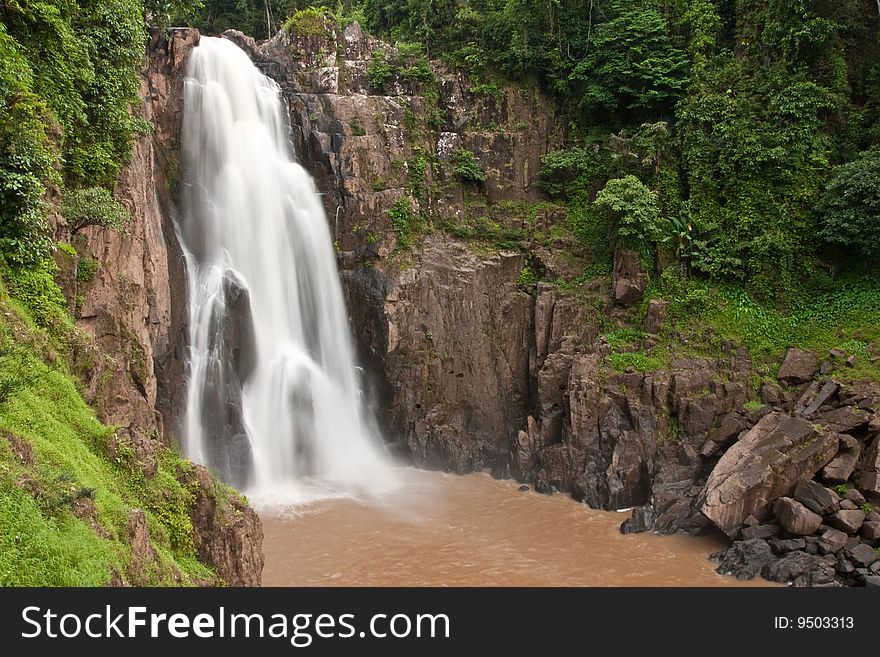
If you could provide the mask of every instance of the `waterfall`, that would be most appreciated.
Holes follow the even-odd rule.
[[[183,182],[179,234],[186,258],[189,294],[189,348],[184,446],[189,458],[215,469],[224,480],[252,494],[293,498],[317,484],[326,491],[353,492],[387,487],[392,479],[388,457],[365,421],[348,323],[329,228],[314,182],[294,159],[288,133],[289,126],[277,83],[262,75],[242,50],[226,39],[203,37],[191,57],[185,82],[182,140]]]

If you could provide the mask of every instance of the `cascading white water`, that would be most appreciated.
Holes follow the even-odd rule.
[[[203,37],[191,57],[184,91],[182,220],[179,229],[188,264],[190,353],[184,445],[189,456],[218,470],[223,478],[253,494],[295,499],[304,479],[332,489],[353,491],[388,486],[392,478],[388,457],[365,425],[346,313],[328,225],[312,179],[293,159],[288,137],[288,126],[278,84],[261,74],[242,50],[226,39]]]

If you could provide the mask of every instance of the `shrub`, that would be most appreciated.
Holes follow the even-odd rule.
[[[103,228],[123,232],[131,217],[127,208],[114,198],[109,190],[101,187],[93,187],[68,192],[65,196],[62,208],[62,212],[72,235],[89,226],[99,226]]]
[[[385,55],[380,49],[373,53],[371,61],[367,71],[367,75],[370,87],[377,91],[381,91],[385,90],[387,84],[394,74],[394,70],[390,63],[386,59]]]
[[[397,201],[387,212],[387,216],[391,219],[393,228],[397,238],[399,248],[405,249],[412,246],[412,236],[415,229],[415,221],[409,198],[404,197]]]
[[[457,178],[463,182],[468,183],[483,183],[486,179],[486,175],[476,158],[473,152],[466,149],[457,149],[452,156],[453,171]]]
[[[282,29],[286,32],[300,36],[321,36],[328,32],[323,9],[316,7],[308,7],[297,11],[288,18],[282,25]]]
[[[76,278],[78,286],[85,286],[92,282],[96,273],[100,266],[99,260],[88,257],[82,257],[77,264]]]
[[[856,160],[834,168],[832,177],[825,189],[819,207],[822,226],[820,237],[828,243],[842,246],[869,261],[876,261],[880,256],[880,148],[874,148],[860,154]]]
[[[661,220],[657,194],[645,186],[639,179],[632,175],[610,180],[596,196],[595,205],[611,214],[620,243],[631,248],[643,249],[657,242],[661,237]]]

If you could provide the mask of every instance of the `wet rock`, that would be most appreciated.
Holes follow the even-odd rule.
[[[828,523],[832,526],[851,535],[857,533],[865,519],[866,515],[863,511],[857,509],[855,510],[842,510],[835,513],[829,518]]]
[[[712,471],[701,494],[701,511],[723,531],[732,537],[736,535],[744,519],[751,514],[761,517],[777,497],[791,495],[798,480],[811,477],[834,457],[838,448],[838,440],[831,435],[820,434],[808,421],[776,412],[766,416],[727,451]]]
[[[839,498],[834,492],[826,488],[820,484],[812,480],[802,479],[797,483],[794,493],[794,497],[812,511],[817,514],[826,515],[835,512],[839,509]]]
[[[861,490],[880,496],[880,436],[877,436],[871,443],[865,455],[859,478],[859,486]]]
[[[870,588],[880,588],[880,576],[870,575],[862,578],[863,586]]]
[[[861,543],[847,550],[847,556],[853,563],[857,567],[869,567],[880,559],[880,555],[875,550],[865,543]]]
[[[774,553],[778,555],[782,555],[797,550],[804,550],[806,547],[806,543],[804,539],[772,539],[768,541]]]
[[[880,521],[865,521],[860,528],[860,533],[863,538],[869,541],[880,541]]]
[[[825,481],[831,484],[840,484],[845,483],[849,480],[853,473],[857,464],[862,451],[861,442],[855,438],[844,434],[839,434],[839,450],[837,455],[822,471],[822,476]]]
[[[787,554],[775,561],[770,562],[763,567],[762,566],[761,575],[768,580],[778,582],[789,582],[808,573],[819,565],[823,563],[823,558],[800,551],[795,551]]]
[[[190,512],[193,528],[193,541],[196,552],[200,560],[212,566],[225,583],[231,586],[260,586],[264,557],[261,550],[263,533],[260,517],[237,494],[217,488],[208,470],[197,464],[186,476],[185,483],[193,495],[193,503]]]
[[[612,275],[613,297],[616,303],[625,308],[631,307],[640,301],[648,283],[648,274],[641,269],[641,256],[637,251],[620,248],[615,251]]]
[[[660,334],[666,321],[668,314],[669,302],[662,299],[653,299],[649,301],[643,327],[646,333],[653,334]]]
[[[786,497],[781,497],[776,500],[773,508],[774,514],[782,526],[788,533],[799,536],[812,535],[822,523],[822,517],[811,511],[797,500]]]
[[[775,561],[776,557],[767,541],[759,539],[751,539],[737,542],[722,552],[714,555],[720,562],[716,572],[732,575],[741,580],[749,580],[761,573],[764,568]]]
[[[810,352],[794,348],[790,348],[787,353],[778,373],[777,378],[781,381],[789,385],[795,385],[808,382],[812,379],[816,372],[817,368],[817,360],[815,355]]]
[[[795,587],[839,587],[841,585],[836,576],[836,564],[832,559],[826,558],[816,564],[808,571],[795,578],[791,584]]]
[[[818,543],[819,551],[825,554],[836,553],[845,548],[848,541],[848,534],[835,529],[829,528],[819,535]]]
[[[527,485],[522,485],[518,487],[518,491],[521,492],[526,492],[530,490],[530,487]]]
[[[655,514],[653,508],[649,506],[642,507],[637,507],[632,510],[631,516],[622,523],[619,530],[624,534],[650,532],[654,527]]]
[[[541,479],[535,482],[535,491],[541,494],[548,495],[553,495],[556,491],[555,487],[545,480]]]
[[[763,524],[765,525],[760,525],[742,528],[741,536],[744,540],[767,539],[779,535],[783,529],[779,525],[773,524]]]

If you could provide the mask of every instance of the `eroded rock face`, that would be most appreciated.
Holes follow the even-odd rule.
[[[124,234],[92,226],[73,238],[80,255],[98,260],[98,267],[92,280],[76,288],[83,301],[77,313],[77,324],[94,337],[95,352],[76,355],[86,387],[85,396],[104,422],[130,427],[171,442],[178,433],[173,422],[183,405],[183,358],[186,287],[184,265],[172,223],[172,189],[177,168],[177,153],[182,112],[182,84],[189,53],[198,45],[199,35],[196,30],[173,30],[169,40],[154,35],[145,56],[141,92],[144,102],[140,108],[141,117],[155,125],[155,132],[137,139],[130,162],[123,170],[116,193],[133,215]]]
[[[262,524],[256,512],[240,499],[236,494],[215,486],[215,481],[204,466],[195,466],[188,476],[187,486],[193,491],[194,501],[190,511],[194,532],[194,545],[200,560],[212,565],[220,577],[230,586],[260,586],[264,557],[261,551],[263,536]]]
[[[838,440],[834,434],[821,434],[807,421],[777,411],[764,417],[756,426],[725,453],[709,477],[702,495],[701,511],[720,529],[734,538],[748,515],[754,515],[760,518],[767,515],[769,503],[779,497],[791,494],[798,479],[811,477],[837,454]]]

